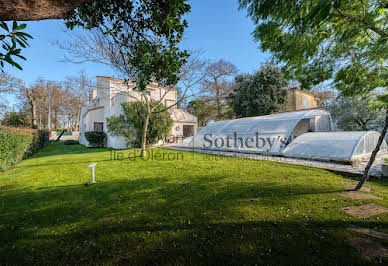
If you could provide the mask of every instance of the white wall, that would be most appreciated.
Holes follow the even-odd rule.
[[[104,115],[105,111],[104,108],[100,108],[100,109],[93,110],[88,112],[87,117],[87,121],[85,131],[94,131],[94,123],[104,123],[104,132],[106,129],[106,121]]]
[[[89,146],[89,144],[86,139],[84,135],[85,132],[90,131],[94,131],[94,124],[95,122],[104,123],[104,132],[106,129],[106,121],[104,115],[104,108],[92,109],[97,107],[82,107],[81,111],[81,115],[79,133],[79,140],[80,144],[87,146]]]
[[[122,102],[127,102],[137,100],[141,101],[141,94],[138,92],[133,90],[136,84],[129,82],[127,85],[123,80],[117,79],[110,79],[110,82],[109,86],[111,90],[111,97],[115,97],[115,104]],[[170,88],[158,87],[156,83],[152,83],[151,85],[146,88],[149,90],[150,97],[152,100],[159,101],[163,98],[162,104],[165,104],[167,99],[170,103],[170,105],[176,103],[177,93],[176,89]],[[105,77],[101,79],[106,79]],[[131,97],[127,96],[130,95]]]
[[[315,131],[318,132],[327,132],[331,130],[331,124],[330,126],[331,121],[330,120],[330,116],[328,115],[323,115],[319,116],[315,116]]]

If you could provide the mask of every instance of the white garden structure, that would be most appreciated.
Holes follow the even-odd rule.
[[[186,139],[182,145],[187,148],[236,152],[266,154],[270,155],[305,158],[322,160],[348,162],[357,160],[371,154],[376,145],[379,136],[379,132],[332,132],[333,128],[330,113],[324,109],[317,108],[291,112],[280,113],[263,116],[213,122],[209,124],[198,133],[192,139]],[[380,149],[387,150],[387,145],[385,141]]]
[[[313,109],[291,112],[286,112],[262,116],[220,121],[214,122],[205,127],[188,142],[186,142],[186,146],[202,149],[227,150],[231,151],[268,153],[273,154],[281,154],[284,146],[298,136],[306,132],[311,131],[319,132],[324,131],[332,131],[332,126],[330,113],[323,109]]]
[[[303,134],[298,137],[283,150],[285,156],[324,160],[348,162],[356,162],[370,156],[376,146],[380,133],[373,131],[358,131],[356,132],[325,132],[307,133]],[[384,140],[381,146],[380,150],[383,151],[387,150],[387,144]]]

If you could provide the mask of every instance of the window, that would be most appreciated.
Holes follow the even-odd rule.
[[[194,134],[194,126],[192,125],[183,125],[183,137],[185,138],[191,136],[195,135]]]
[[[308,104],[308,100],[307,97],[303,97],[303,104],[304,108],[307,108]]]
[[[94,131],[103,131],[103,123],[95,122],[94,125]]]

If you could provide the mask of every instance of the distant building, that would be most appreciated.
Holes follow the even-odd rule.
[[[318,100],[315,93],[307,91],[302,90],[295,87],[294,88],[290,88],[288,91],[288,98],[289,106],[288,111],[295,111],[299,110],[315,108],[319,107],[318,104]]]

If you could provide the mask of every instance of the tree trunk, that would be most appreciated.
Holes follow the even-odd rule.
[[[218,85],[218,81],[216,79],[215,81],[216,98],[216,100],[215,98],[216,104],[217,118],[220,119],[221,119],[221,105],[220,94],[220,90]]]
[[[48,111],[48,131],[52,130],[51,129],[51,106],[49,106]]]
[[[357,185],[355,189],[355,190],[359,190],[367,179],[368,179],[370,170],[371,167],[374,162],[378,152],[379,152],[380,148],[381,145],[384,140],[384,138],[386,134],[388,126],[388,108],[386,111],[385,123],[383,129],[379,138],[376,146],[374,150],[371,155],[370,159],[364,171],[364,173],[361,180],[360,181]]]
[[[31,109],[32,115],[32,128],[37,128],[36,113],[36,106],[34,101],[32,100],[30,100]]]
[[[58,127],[57,126],[57,110],[54,110],[54,129],[55,131]]]
[[[82,105],[80,106],[79,107],[79,108],[77,112],[77,119],[76,124],[75,131],[79,131],[80,124],[81,112]]]
[[[151,112],[149,103],[147,101],[146,105],[147,103],[146,111],[146,115],[144,123],[142,138],[141,143],[141,157],[143,157],[143,158],[147,156],[146,147],[146,142],[148,127],[149,123],[150,115]]]

